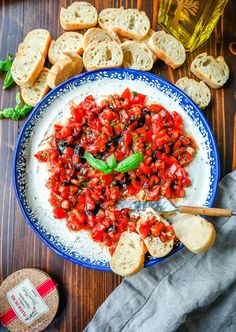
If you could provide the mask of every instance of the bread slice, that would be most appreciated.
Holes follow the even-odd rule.
[[[229,75],[229,69],[227,64],[222,56],[215,58],[213,56],[209,55],[206,53],[202,53],[195,58],[190,67],[191,72],[196,75],[199,79],[201,79],[207,84],[211,87],[216,89],[221,87],[225,84],[228,79]]]
[[[44,57],[39,50],[35,49],[25,49],[23,50],[17,54],[13,62],[11,69],[12,76],[14,80],[19,86],[28,87],[32,85],[42,70],[44,65],[45,59]]]
[[[36,29],[27,33],[27,34],[22,43],[19,44],[17,54],[22,51],[26,49],[35,49],[35,48],[39,50],[46,59],[47,56],[49,47],[52,39],[50,34],[48,30],[42,29]]]
[[[163,257],[170,253],[172,251],[174,244],[174,239],[172,239],[166,242],[162,242],[159,237],[149,236],[143,239],[144,242],[148,251],[152,257],[159,258]],[[159,221],[168,226],[170,225],[166,220],[159,215],[151,208],[147,208],[146,210],[141,213],[141,218],[138,223],[137,228],[138,232],[141,224],[144,223],[150,218],[154,216]]]
[[[156,55],[159,58],[174,69],[182,65],[184,62],[186,58],[186,53],[184,48],[181,42],[171,35],[166,33],[163,31],[158,31],[153,34],[150,38],[148,44],[149,46]]]
[[[122,36],[124,36],[130,38],[130,39],[134,38],[138,40],[141,40],[147,35],[150,28],[150,21],[145,12],[141,12],[137,9],[125,9],[127,10],[122,10],[118,12],[115,18],[114,25],[114,31],[115,31]]]
[[[196,216],[187,214],[179,214],[178,218],[174,219],[173,226],[176,237],[192,252],[195,253],[202,253],[209,249],[209,248],[213,246],[215,240],[216,234],[214,226],[209,222],[205,219],[201,218],[200,216]]]
[[[57,63],[53,65],[48,74],[47,79],[47,83],[50,88],[53,88],[58,85],[70,78],[76,75],[81,73],[84,67],[82,58],[77,54],[75,53],[64,53],[60,58]]]
[[[103,10],[99,13],[98,19],[98,23],[101,28],[111,33],[113,31],[115,19],[117,15],[120,11],[124,10],[124,7],[119,7],[121,8],[107,8]]]
[[[33,107],[37,105],[42,98],[46,95],[49,90],[49,87],[47,83],[47,78],[49,70],[48,68],[44,67],[32,86],[30,87],[21,87],[21,95],[25,103]]]
[[[96,8],[89,3],[87,2],[73,2],[71,5],[66,8],[61,7],[60,16],[60,22],[63,29],[68,30],[74,30],[85,29],[96,26],[97,24],[97,20],[98,16]]]
[[[77,32],[65,32],[55,41],[53,40],[50,45],[48,55],[49,61],[53,64],[55,64],[63,54],[65,52],[74,52],[80,55],[81,54],[83,53],[83,35]]]
[[[148,34],[141,40],[133,39],[131,40],[137,43],[145,44],[151,52],[152,54],[153,62],[155,63],[157,61],[157,57],[156,55],[151,49],[148,44],[150,37],[156,32],[153,29],[149,29]],[[130,39],[126,37],[120,36],[119,38],[121,43],[123,43],[127,41],[130,41]]]
[[[144,243],[141,238],[137,233],[125,231],[122,234],[119,241],[115,251],[110,261],[110,267],[113,272],[123,277],[129,276],[133,275],[139,271],[143,268],[144,264],[146,249]]]
[[[198,106],[201,109],[205,109],[209,104],[211,100],[211,94],[210,90],[207,86],[203,81],[197,82],[197,81],[193,79],[189,79],[188,77],[182,77],[184,78],[180,78],[176,83],[176,86],[186,93]]]
[[[84,49],[89,46],[88,45],[93,43],[96,44],[103,41],[112,41],[113,39],[110,34],[106,31],[102,29],[98,28],[92,28],[87,30],[83,37],[83,47]]]
[[[127,41],[120,45],[122,46],[121,47],[123,52],[123,67],[128,68],[130,68],[144,71],[148,71],[152,69],[154,63],[153,58],[152,51],[143,43],[139,43],[132,41]]]
[[[85,67],[88,70],[92,70],[104,68],[108,68],[119,67],[122,65],[123,59],[123,53],[120,45],[114,41],[110,42],[105,41],[100,43],[93,45],[95,44],[90,44],[85,50],[83,55],[83,59]]]

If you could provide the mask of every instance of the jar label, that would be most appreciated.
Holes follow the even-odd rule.
[[[7,295],[8,300],[11,307],[14,311],[17,316],[24,324],[29,325],[36,320],[43,314],[49,310],[49,308],[36,289],[30,280],[27,278],[15,287],[8,292]]]

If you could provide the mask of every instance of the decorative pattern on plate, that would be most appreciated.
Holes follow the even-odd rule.
[[[197,107],[186,95],[175,86],[161,78],[151,74],[127,69],[110,69],[108,70],[94,71],[82,74],[68,80],[53,90],[39,103],[25,123],[20,134],[16,145],[13,166],[13,178],[16,195],[20,206],[25,218],[34,231],[46,245],[65,258],[83,266],[96,269],[110,271],[109,263],[104,261],[92,260],[79,254],[78,252],[73,251],[73,246],[69,247],[63,244],[59,241],[58,237],[51,234],[42,226],[29,205],[26,195],[26,185],[25,177],[27,152],[29,147],[30,139],[38,122],[43,118],[44,112],[50,105],[58,100],[58,98],[83,85],[92,82],[107,79],[122,80],[139,81],[144,82],[151,87],[162,92],[169,98],[178,102],[185,111],[191,118],[193,122],[198,128],[204,140],[210,167],[210,186],[204,206],[211,206],[215,197],[219,175],[219,157],[215,141],[212,132],[200,110]],[[144,266],[150,266],[166,258],[161,259],[149,258]],[[167,257],[181,249],[184,246],[181,244],[174,250]]]

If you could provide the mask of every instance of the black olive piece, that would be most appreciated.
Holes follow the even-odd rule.
[[[96,207],[92,210],[86,211],[86,215],[93,214],[93,215],[97,215],[101,207],[102,206],[98,203],[96,203],[95,206]]]
[[[109,104],[109,108],[112,110],[114,110],[114,108],[112,104]]]
[[[75,145],[74,152],[74,153],[78,155],[80,158],[80,162],[84,164],[86,161],[86,159],[84,157],[85,150],[84,148],[80,146],[80,144],[76,146]]]
[[[126,178],[125,182],[126,184],[130,184],[131,182],[130,175],[127,173],[125,173],[125,180]]]
[[[114,225],[113,225],[109,226],[109,228],[107,230],[108,233],[112,231],[115,231],[116,230],[116,226]]]
[[[126,189],[126,185],[127,187],[126,183],[121,182],[123,181],[118,180],[117,182],[116,180],[116,186],[117,184],[118,188]]]
[[[121,140],[122,140],[122,136],[120,135],[112,139],[112,141],[115,147],[116,147]]]
[[[66,139],[63,139],[59,141],[58,144],[58,148],[57,148],[60,153],[62,154],[66,147],[68,147],[68,143]]]
[[[65,180],[65,182],[64,180],[62,184],[65,186],[69,186],[70,185],[70,181]]]

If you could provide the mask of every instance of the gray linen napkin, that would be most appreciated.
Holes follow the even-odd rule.
[[[217,237],[214,246],[207,253],[196,255],[184,249],[164,261],[149,268],[145,268],[133,277],[125,278],[121,285],[115,289],[98,310],[89,325],[85,328],[85,332],[114,332],[118,331],[147,332],[169,332],[173,331],[184,332],[219,332],[236,332],[236,326],[236,217],[228,218],[211,218],[217,230]],[[236,171],[225,176],[219,185],[215,206],[220,207],[236,208]]]

